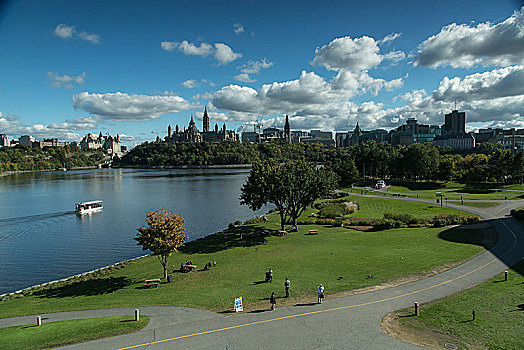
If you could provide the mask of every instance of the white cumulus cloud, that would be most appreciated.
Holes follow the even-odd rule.
[[[243,32],[244,32],[244,28],[242,24],[238,23],[234,23],[236,24],[233,24],[235,34],[239,34]]]
[[[185,55],[192,55],[204,57],[213,56],[219,65],[225,65],[243,56],[241,53],[235,53],[228,45],[221,43],[209,44],[204,42],[199,45],[198,46],[185,40],[180,42],[165,41],[161,43],[161,48],[167,51],[174,51],[175,49],[181,52]]]
[[[170,113],[175,113],[196,107],[197,106],[176,95],[131,95],[119,92],[99,94],[95,93],[83,92],[73,96],[73,105],[75,109],[81,109],[95,116],[105,120],[122,121],[134,121],[155,119],[162,115]]]
[[[315,53],[315,57],[312,63],[314,65],[321,65],[330,70],[338,70],[342,69],[354,72],[370,69],[380,64],[384,57],[379,54],[380,50],[376,41],[372,38],[365,36],[353,39],[347,35],[346,37],[336,38],[328,44],[316,49]]]
[[[72,38],[74,33],[75,33],[75,29],[74,26],[69,26],[64,24],[60,24],[55,28],[54,33],[55,35],[63,39],[68,39]]]
[[[77,36],[76,33],[77,33],[75,27],[64,24],[58,24],[54,31],[54,35],[55,35],[63,39],[70,39],[74,37],[77,37],[85,41],[95,44],[100,43],[100,36],[96,34],[90,34],[85,31],[81,31]]]
[[[455,68],[460,67],[471,67],[476,65],[491,66],[505,66],[513,64],[524,64],[524,14],[522,8],[502,22],[495,24],[488,22],[476,25],[460,24],[453,23],[442,28],[439,33],[430,37],[420,44],[414,65],[420,65],[434,68],[445,65],[449,65]]]
[[[200,84],[199,82],[194,79],[189,79],[181,83],[182,86],[186,88],[194,88],[199,86]]]
[[[224,65],[229,63],[237,59],[242,57],[242,53],[235,53],[228,45],[221,43],[215,43],[214,45],[216,50],[214,54],[214,56],[217,61],[219,65]]]
[[[100,36],[96,34],[90,34],[84,31],[83,31],[79,33],[79,38],[81,38],[81,39],[89,42],[95,44],[100,43]]]
[[[377,42],[381,45],[384,44],[389,43],[394,40],[398,38],[403,34],[401,33],[392,33],[388,35],[387,35],[382,39]]]
[[[259,74],[261,70],[269,68],[275,64],[265,58],[259,61],[258,61],[249,60],[246,64],[236,68],[242,72],[236,76],[235,75],[235,79],[242,82],[253,82],[257,80],[253,78],[249,74]]]
[[[86,77],[86,73],[84,72],[77,76],[64,75],[60,75],[55,72],[47,72],[47,78],[51,86],[55,88],[61,88],[72,89],[76,83],[80,85],[84,83]]]

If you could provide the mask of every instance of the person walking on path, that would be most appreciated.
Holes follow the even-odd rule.
[[[321,283],[318,288],[318,303],[321,304],[322,304],[322,302],[324,298],[324,287]]]
[[[274,292],[273,291],[270,298],[271,310],[274,310],[276,305],[276,297]]]
[[[289,279],[286,276],[285,280],[284,285],[285,286],[286,298],[289,297],[289,293],[290,283]]]

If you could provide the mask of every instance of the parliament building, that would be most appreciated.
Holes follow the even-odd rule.
[[[166,142],[171,143],[185,143],[208,142],[217,143],[227,141],[238,141],[238,137],[234,130],[226,130],[225,122],[220,130],[216,123],[214,130],[210,130],[209,125],[210,120],[207,111],[207,107],[205,107],[203,118],[203,126],[202,131],[198,130],[192,116],[187,128],[180,129],[178,125],[175,126],[175,130],[173,132],[171,125],[168,126],[168,133],[165,139]]]

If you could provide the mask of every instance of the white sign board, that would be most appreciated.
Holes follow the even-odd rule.
[[[240,297],[235,299],[235,310],[236,312],[240,312],[243,311],[242,297]]]

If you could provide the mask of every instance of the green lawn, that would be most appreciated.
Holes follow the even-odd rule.
[[[291,282],[291,299],[285,302],[291,303],[315,297],[317,284],[324,283],[328,297],[334,293],[378,284],[408,275],[416,275],[448,263],[459,263],[484,249],[478,245],[459,242],[476,242],[474,238],[480,234],[479,230],[439,228],[406,228],[375,232],[360,232],[343,228],[314,225],[302,225],[298,233],[291,233],[283,237],[273,236],[263,230],[279,230],[277,215],[270,215],[270,221],[263,224],[247,225],[220,233],[189,243],[170,258],[174,283],[163,283],[157,288],[143,288],[144,279],[162,278],[162,269],[156,257],[150,257],[131,262],[123,268],[80,278],[31,292],[31,295],[0,301],[0,317],[5,317],[72,310],[151,305],[176,305],[221,311],[230,310],[236,297],[242,296],[247,309],[267,308],[269,295],[274,290],[279,298],[284,292],[284,278],[288,277]],[[380,210],[408,210],[402,205],[407,205],[411,210],[434,215],[439,208],[425,210],[426,204],[417,210],[412,203],[389,202],[378,207],[367,208],[370,199],[357,198],[364,201],[361,207],[366,216],[382,216]],[[190,260],[198,266],[198,270],[188,273],[177,272],[181,262]],[[263,283],[264,273],[271,267],[274,271],[273,283]],[[208,271],[199,270],[209,261],[217,261],[217,266]],[[319,235],[307,235],[308,229],[318,229]],[[444,208],[446,213],[450,213],[452,209]]]
[[[53,322],[46,323],[44,319],[42,326],[30,325],[0,328],[0,349],[22,350],[29,349],[37,349],[48,348],[83,342],[96,339],[128,333],[135,332],[141,329],[147,325],[150,317],[142,316],[139,322],[134,322],[134,316],[116,316],[114,317],[106,317]]]
[[[385,212],[399,213],[406,214],[410,214],[417,218],[431,218],[440,214],[449,214],[472,215],[466,212],[455,210],[450,208],[427,204],[397,200],[367,197],[350,196],[346,197],[359,203],[360,208],[361,209],[349,216],[376,218],[382,218]]]
[[[442,192],[443,196],[451,200],[460,200],[461,198],[465,200],[493,200],[516,199],[524,199],[524,185],[504,185],[492,183],[486,184],[472,184],[468,185],[452,182],[447,183],[435,182],[424,182],[420,182],[398,183],[394,182],[386,184],[390,185],[384,193],[387,195],[398,194],[405,195],[416,199],[417,195],[421,198],[436,198],[435,192]],[[366,193],[363,187],[347,188],[346,190],[358,193],[362,190]]]
[[[407,317],[399,318],[404,325],[435,333],[436,339],[439,334],[444,334],[447,341],[466,349],[522,349],[524,342],[524,302],[523,298],[524,278],[524,262],[520,262],[510,272],[509,279],[506,283],[502,274],[480,285],[454,295],[423,306],[419,317]],[[411,313],[413,310],[402,310],[399,314]],[[472,318],[472,309],[475,309],[476,316],[474,322]]]

